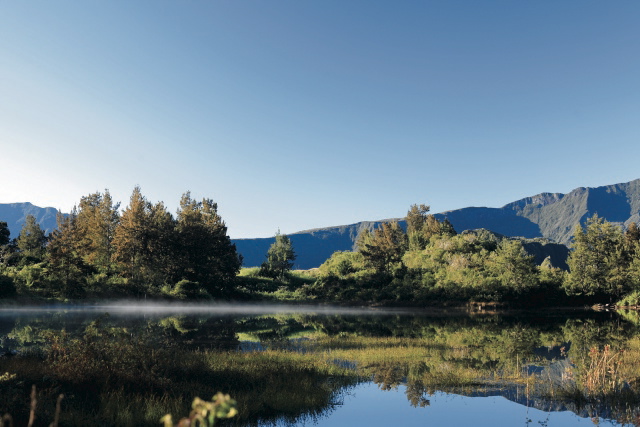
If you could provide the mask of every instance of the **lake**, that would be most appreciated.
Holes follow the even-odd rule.
[[[242,305],[164,305],[124,303],[99,306],[7,308],[0,311],[0,413],[10,412],[17,426],[27,422],[32,384],[36,386],[38,423],[46,426],[53,420],[57,397],[62,393],[60,425],[159,425],[160,417],[170,412],[175,420],[188,415],[193,398],[209,399],[219,390],[237,400],[238,414],[220,425],[407,426],[419,425],[530,426],[638,425],[640,418],[640,330],[636,312],[551,311],[543,313],[467,313],[443,310],[435,314],[424,311]]]

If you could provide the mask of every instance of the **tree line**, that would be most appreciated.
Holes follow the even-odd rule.
[[[396,222],[384,223],[374,230],[361,233],[354,252],[337,252],[319,268],[317,280],[307,291],[310,295],[325,300],[361,302],[383,302],[401,305],[458,304],[473,302],[500,302],[515,305],[541,305],[554,306],[566,304],[609,303],[624,299],[624,304],[635,305],[640,303],[640,230],[634,222],[625,231],[595,215],[574,229],[574,239],[568,260],[569,272],[553,266],[549,257],[540,265],[534,264],[534,257],[526,252],[521,240],[501,236],[486,230],[471,230],[458,234],[446,219],[441,221],[431,214],[427,205],[412,205],[406,216],[406,231]]]
[[[483,229],[457,233],[447,219],[439,220],[429,213],[429,205],[412,205],[406,215],[406,229],[395,222],[384,223],[372,231],[365,230],[358,237],[355,251],[335,253],[313,273],[316,282],[299,290],[299,297],[327,301],[408,305],[461,304],[472,302],[500,302],[518,305],[550,305],[623,302],[628,305],[640,305],[640,228],[633,222],[626,230],[595,215],[575,227],[567,272],[553,265],[549,257],[538,266],[524,248],[522,240],[505,237]],[[19,236],[10,242],[7,223],[0,222],[0,296],[23,294],[62,298],[138,296],[161,296],[188,299],[224,296],[242,298],[256,290],[236,279],[243,261],[227,234],[226,225],[218,213],[217,204],[210,199],[194,200],[188,191],[182,196],[176,215],[169,213],[163,203],[151,204],[136,186],[125,209],[113,201],[108,191],[85,195],[69,215],[58,214],[58,228],[47,236],[32,216],[28,216]],[[257,274],[292,286],[288,279],[295,255],[290,239],[278,232]]]
[[[121,296],[164,295],[181,298],[191,298],[226,295],[233,290],[233,281],[243,262],[227,233],[227,227],[218,212],[217,204],[210,199],[194,200],[188,191],[182,196],[176,216],[170,213],[162,202],[152,204],[142,194],[137,186],[133,191],[128,206],[120,213],[120,203],[115,203],[107,190],[103,193],[97,192],[84,197],[69,215],[58,214],[56,230],[46,236],[33,216],[28,215],[19,236],[11,242],[6,222],[0,222],[0,292],[6,295],[16,291],[50,297]]]

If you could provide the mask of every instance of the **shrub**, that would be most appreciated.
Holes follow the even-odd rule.
[[[203,299],[209,297],[209,294],[202,288],[198,282],[191,281],[184,279],[176,283],[174,287],[170,290],[169,295],[175,298],[182,299]]]

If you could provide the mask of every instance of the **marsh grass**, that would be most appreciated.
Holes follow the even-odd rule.
[[[129,332],[90,325],[82,337],[73,337],[63,332],[50,335],[50,346],[40,354],[0,358],[0,371],[9,372],[0,383],[0,392],[4,396],[23,396],[26,383],[38,384],[43,417],[49,417],[55,412],[55,398],[62,390],[67,396],[61,421],[66,425],[156,425],[165,413],[183,414],[195,395],[212,395],[219,390],[232,395],[238,400],[238,423],[249,423],[258,420],[270,422],[283,417],[291,419],[307,414],[319,414],[332,404],[342,388],[359,382],[355,373],[326,360],[320,355],[306,355],[295,351],[279,350],[245,353],[217,350],[186,350],[168,345],[162,346],[157,337],[133,334]],[[2,409],[23,418],[27,412],[21,397],[2,400]]]
[[[219,390],[237,399],[238,414],[226,424],[251,425],[283,421],[292,423],[308,417],[320,416],[339,403],[346,390],[363,381],[374,381],[382,391],[405,386],[408,401],[415,406],[428,405],[428,394],[438,391],[465,394],[508,388],[521,390],[528,395],[561,398],[580,407],[595,407],[604,401],[610,413],[630,417],[640,396],[637,389],[640,372],[640,338],[626,339],[625,345],[597,346],[591,353],[582,351],[577,344],[570,349],[572,382],[556,383],[532,374],[528,367],[552,363],[531,352],[535,347],[561,344],[566,337],[550,332],[540,333],[519,323],[505,327],[494,327],[492,323],[450,324],[393,323],[393,318],[327,318],[322,321],[301,314],[247,317],[237,320],[229,330],[228,322],[190,321],[176,317],[162,319],[141,329],[117,328],[95,322],[88,325],[80,335],[63,332],[45,332],[47,348],[0,359],[0,389],[0,394],[5,397],[0,408],[26,420],[29,412],[24,397],[30,384],[37,384],[42,419],[53,419],[57,395],[66,393],[60,423],[67,425],[156,425],[165,413],[186,414],[195,396],[212,396]],[[225,345],[202,347],[198,345],[177,346],[177,338],[201,343],[200,337],[221,339],[237,346],[239,337],[261,344],[244,351],[231,350]],[[579,329],[582,342],[593,347],[587,328],[583,324]],[[597,327],[595,338],[611,337],[610,330]]]
[[[625,379],[621,376],[620,367],[624,350],[612,350],[608,344],[601,349],[594,347],[590,349],[589,354],[590,361],[589,365],[584,372],[583,384],[585,389],[589,395],[599,395],[619,391],[625,383]]]
[[[483,363],[474,358],[471,347],[452,347],[426,339],[419,339],[403,337],[375,337],[347,336],[319,337],[309,343],[315,347],[315,352],[322,352],[327,360],[338,361],[348,361],[360,377],[372,379],[381,389],[388,390],[403,384],[410,388],[420,387],[426,390],[434,390],[438,388],[461,388],[506,382],[525,384],[532,381],[532,377],[523,368],[523,364],[494,360],[490,363]]]
[[[158,346],[159,342],[155,337],[143,337],[129,332],[90,325],[82,337],[74,339],[64,332],[50,336],[51,345],[44,354],[0,360],[0,368],[12,373],[23,381],[18,383],[15,377],[0,384],[18,391],[26,378],[41,383],[43,399],[48,407],[47,414],[53,413],[54,397],[62,390],[69,395],[62,416],[65,423],[71,425],[83,425],[96,420],[105,425],[154,425],[164,413],[184,413],[194,395],[212,395],[218,389],[237,398],[239,414],[233,423],[267,422],[282,419],[294,420],[304,415],[319,415],[334,405],[345,388],[372,379],[382,389],[390,389],[406,383],[412,401],[419,403],[425,391],[446,387],[458,389],[506,379],[507,366],[503,363],[477,366],[468,347],[451,347],[426,339],[414,339],[403,337],[366,337],[354,335],[331,336],[319,334],[314,338],[297,342],[295,346],[270,348],[264,351],[243,352],[211,350],[187,351],[169,346]]]
[[[595,419],[599,417],[612,419],[623,425],[637,425],[640,418],[640,408],[638,404],[640,397],[640,337],[633,337],[621,345],[612,345],[608,344],[590,347],[576,351],[572,349],[570,353],[571,366],[567,371],[564,381],[546,384],[538,384],[537,394],[557,401],[563,401],[572,411],[591,417]]]

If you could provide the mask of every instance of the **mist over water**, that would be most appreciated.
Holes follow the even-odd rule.
[[[241,303],[169,303],[130,301],[125,300],[105,304],[85,305],[62,305],[26,306],[17,307],[13,306],[0,307],[0,316],[9,312],[40,312],[65,311],[93,313],[100,312],[108,312],[114,314],[130,315],[197,314],[203,314],[215,316],[240,315],[287,314],[330,315],[387,315],[411,312],[415,310],[366,307],[343,307],[320,305],[255,304]]]

